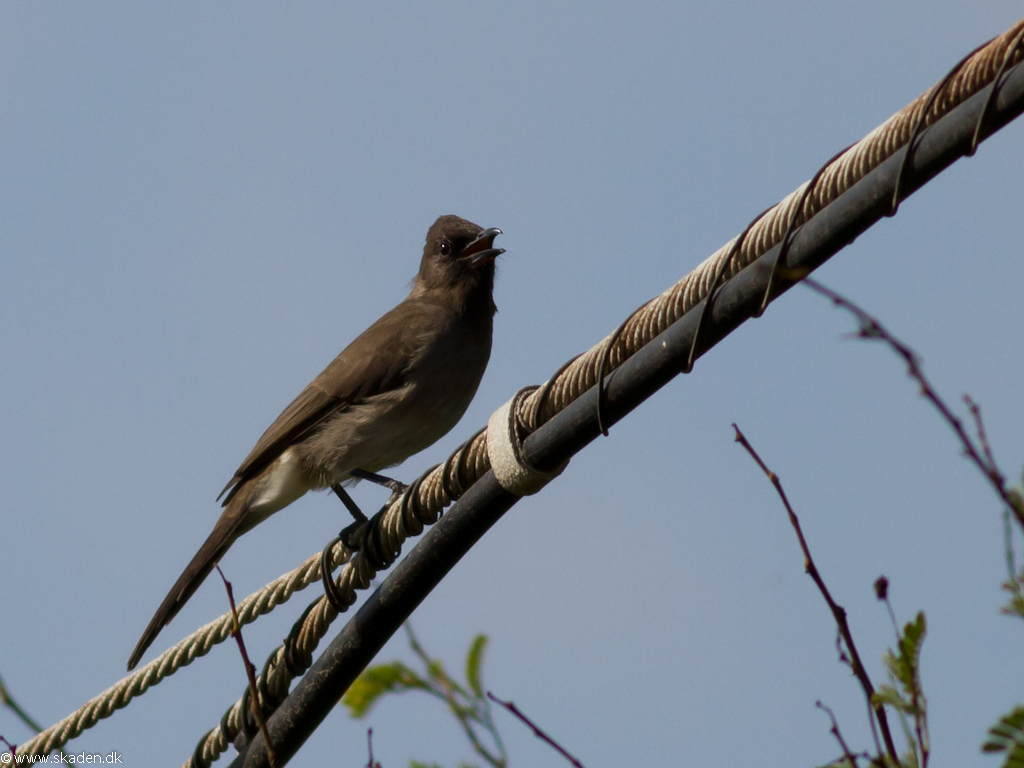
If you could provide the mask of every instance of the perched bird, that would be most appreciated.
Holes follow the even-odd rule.
[[[238,537],[309,491],[328,488],[353,479],[353,473],[372,473],[399,463],[442,438],[460,420],[474,396],[490,356],[495,305],[493,301],[494,259],[505,251],[492,245],[501,229],[485,229],[454,215],[440,216],[428,231],[420,267],[408,296],[355,339],[297,397],[268,428],[222,492],[225,509],[207,539],[164,599],[129,658],[128,669],[132,670],[163,627],[170,622]]]

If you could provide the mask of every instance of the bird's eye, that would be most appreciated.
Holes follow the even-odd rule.
[[[452,251],[452,246],[450,242],[446,240],[442,240],[439,245],[439,253],[443,256],[447,256],[451,255]]]

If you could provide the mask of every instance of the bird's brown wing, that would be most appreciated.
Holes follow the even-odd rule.
[[[403,301],[379,319],[349,345],[301,392],[264,433],[221,494],[231,489],[224,501],[225,506],[244,480],[261,472],[291,446],[312,432],[326,419],[336,412],[375,395],[399,388],[405,383],[405,375],[413,358],[417,339],[422,329],[429,328],[429,309],[420,302]]]

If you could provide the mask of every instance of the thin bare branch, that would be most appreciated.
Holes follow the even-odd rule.
[[[0,736],[0,740],[7,749],[11,756],[13,761],[17,761],[16,749],[17,749],[16,745],[12,744],[8,741],[2,736]]]
[[[852,753],[840,732],[838,723],[831,708],[823,704],[819,699],[816,703],[816,707],[825,712],[831,721],[831,726],[830,731],[838,742],[843,752],[844,757],[848,760],[852,768],[857,768],[857,761],[858,757]]]
[[[550,745],[564,757],[576,768],[584,768],[583,764],[563,747],[541,729],[524,714],[520,711],[512,701],[505,701],[496,697],[489,691],[485,694],[491,700],[500,705],[506,709],[525,724],[532,729],[536,736]]]
[[[373,745],[372,741],[373,729],[368,727],[367,734],[368,760],[366,768],[381,768],[381,764],[379,762],[375,762],[373,754]]]
[[[27,726],[37,734],[41,732],[42,728],[37,722],[26,713],[11,695],[1,676],[0,679],[0,702],[14,713]]]
[[[995,463],[981,419],[980,409],[968,395],[963,397],[974,419],[979,437],[979,445],[967,434],[962,422],[939,395],[924,374],[917,354],[908,346],[889,332],[878,320],[847,298],[811,278],[807,278],[802,282],[813,290],[829,299],[834,305],[851,313],[859,323],[858,338],[881,341],[903,359],[907,367],[908,375],[918,383],[921,393],[935,408],[952,429],[962,445],[965,454],[978,468],[989,481],[996,493],[1015,517],[1024,529],[1024,510],[1011,496],[1006,486],[1005,479]]]
[[[231,633],[237,643],[246,671],[249,686],[252,709],[265,743],[269,762],[272,768],[276,768],[277,761],[262,710],[258,688],[256,682],[256,669],[249,659],[242,636],[232,585],[226,578],[218,564],[216,569],[220,575],[225,586],[234,620],[234,628]]]
[[[805,570],[815,583],[829,607],[846,646],[850,654],[850,666],[861,685],[869,705],[875,692],[874,688],[859,655],[848,624],[845,609],[835,602],[816,567],[797,517],[790,504],[778,476],[768,468],[736,424],[734,422],[735,440],[743,446],[770,480],[786,509],[790,522],[796,533],[804,558]],[[887,719],[884,707],[880,704],[873,708],[877,720],[889,755],[895,765],[899,763]]]

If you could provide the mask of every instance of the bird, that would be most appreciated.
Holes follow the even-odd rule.
[[[485,229],[456,215],[443,215],[429,228],[419,268],[408,296],[351,342],[284,410],[260,438],[221,493],[224,510],[207,539],[162,602],[129,658],[128,671],[133,669],[159,633],[191,597],[237,538],[310,491],[336,488],[395,465],[439,440],[460,420],[475,395],[491,354],[493,319],[497,309],[493,299],[495,259],[505,251],[492,245],[501,229]]]

